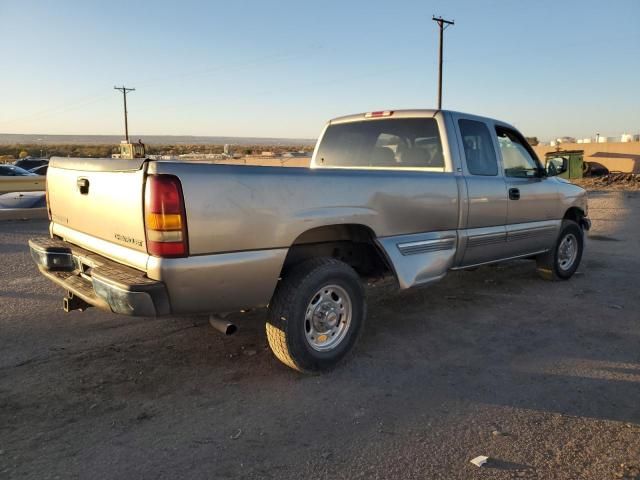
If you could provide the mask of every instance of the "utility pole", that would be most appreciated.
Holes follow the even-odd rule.
[[[438,110],[442,109],[442,83],[443,61],[443,33],[445,29],[454,24],[454,20],[446,20],[441,17],[433,16],[432,20],[438,24],[439,28],[439,69],[438,92]]]
[[[124,112],[125,130],[125,134],[126,142],[129,143],[128,127],[127,110],[127,93],[130,92],[135,91],[135,88],[128,88],[123,85],[122,87],[118,87],[114,86],[114,89],[122,92],[124,101]]]

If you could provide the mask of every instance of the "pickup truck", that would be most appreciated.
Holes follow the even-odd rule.
[[[553,175],[563,173],[556,167],[548,173],[517,129],[501,121],[457,112],[437,110],[375,111],[330,120],[318,140],[309,168],[264,167],[140,159],[52,158],[47,179],[50,237],[30,239],[31,254],[42,273],[67,291],[64,304],[66,311],[94,306],[119,314],[145,316],[227,313],[267,305],[266,337],[275,356],[290,367],[307,373],[333,368],[354,347],[367,315],[363,279],[393,275],[400,289],[427,285],[444,277],[447,272],[517,258],[532,258],[545,278],[567,280],[577,270],[584,248],[584,230],[590,228],[585,190]]]

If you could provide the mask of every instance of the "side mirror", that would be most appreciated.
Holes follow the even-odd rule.
[[[556,157],[547,160],[546,171],[548,176],[556,176],[561,174],[567,171],[568,160],[563,157]]]

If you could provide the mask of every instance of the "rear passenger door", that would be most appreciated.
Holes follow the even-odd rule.
[[[507,192],[504,178],[498,160],[492,124],[480,118],[456,114],[452,114],[458,134],[459,149],[462,153],[462,165],[467,193],[467,212],[465,226],[460,232],[461,248],[465,251],[460,266],[469,266],[488,262],[505,257],[504,248],[506,241],[507,205]]]

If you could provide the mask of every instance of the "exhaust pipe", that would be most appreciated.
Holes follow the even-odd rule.
[[[209,317],[209,322],[211,326],[226,336],[230,336],[236,333],[239,328],[233,323],[217,316],[211,315]]]

